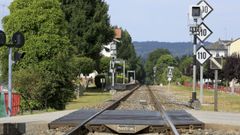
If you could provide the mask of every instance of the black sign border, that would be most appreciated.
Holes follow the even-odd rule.
[[[202,3],[200,2],[205,2],[207,6],[208,5],[212,10],[203,18],[201,19],[203,20],[211,13],[215,10],[212,8],[214,7],[210,6],[211,5],[204,0],[197,3],[199,4],[196,5],[200,5]]]
[[[205,43],[206,39],[208,39],[213,33],[211,29],[203,22],[198,26],[201,27],[199,26],[204,25],[210,32],[210,34],[203,40],[201,40],[198,36],[197,34],[197,36],[198,40],[203,43],[204,41]]]
[[[200,65],[204,65],[206,62],[207,61],[212,57],[212,54],[202,45],[197,49],[196,54],[195,56],[197,61]],[[201,48],[205,49],[206,52],[210,54],[210,57],[205,61],[201,64],[197,59],[197,53]]]

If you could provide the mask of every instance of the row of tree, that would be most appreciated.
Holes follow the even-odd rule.
[[[193,60],[192,56],[183,56],[180,58],[176,57],[176,58],[173,57],[168,50],[164,49],[158,49],[150,53],[148,58],[145,63],[146,79],[146,83],[149,84],[153,84],[154,80],[154,73],[153,69],[156,65],[157,68],[156,77],[155,79],[157,84],[167,84],[168,65],[169,66],[173,66],[174,68],[173,73],[174,71],[173,80],[175,82],[181,82],[179,83],[187,82],[191,82],[192,80],[193,68],[192,70],[193,64]],[[228,86],[230,81],[235,80],[240,83],[240,56],[235,54],[234,55],[227,57],[223,59],[223,69],[219,70],[219,79],[223,81],[221,81],[222,85]],[[210,69],[210,61],[208,61],[203,65],[204,67],[204,72],[203,77],[206,79],[214,80],[214,70]],[[200,65],[201,64],[197,63],[197,80],[201,79],[200,78]]]
[[[27,52],[22,60],[14,65],[13,70],[13,82],[14,88],[22,95],[22,109],[39,109],[51,107],[57,109],[64,109],[67,102],[71,101],[74,97],[74,90],[75,88],[74,81],[80,73],[87,74],[95,70],[104,73],[108,72],[110,59],[108,58],[102,57],[100,53],[104,46],[113,40],[114,34],[114,29],[110,24],[110,18],[108,14],[108,5],[102,0],[79,0],[75,1],[65,0],[14,0],[9,7],[10,11],[10,15],[6,16],[3,20],[3,27],[9,41],[12,34],[18,31],[24,33],[26,40],[26,42],[23,48],[14,50],[15,51]],[[140,60],[136,55],[131,38],[127,31],[124,31],[122,37],[122,41],[119,45],[118,50],[118,57],[127,60],[129,68],[137,69],[138,75],[143,74],[143,68]],[[8,71],[7,63],[8,57],[8,47],[4,47],[0,49],[1,69],[2,74],[1,81],[6,83]]]
[[[172,66],[174,67],[173,74],[173,81],[181,81],[182,76],[182,72],[180,72],[181,68],[178,65],[182,64],[177,60],[177,59],[172,56],[170,52],[166,49],[158,49],[149,54],[149,56],[145,63],[146,79],[146,83],[149,84],[153,84],[154,81],[154,79],[157,84],[167,84],[168,80],[167,76],[168,72],[168,66]],[[154,67],[156,67],[155,79],[154,77]]]

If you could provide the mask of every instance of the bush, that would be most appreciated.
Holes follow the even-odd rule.
[[[121,75],[117,75],[116,78],[115,83],[123,83],[123,76]]]
[[[105,75],[97,75],[95,78],[95,84],[97,88],[101,88],[106,86],[106,79]],[[105,82],[102,86],[101,80],[103,77],[105,80]]]

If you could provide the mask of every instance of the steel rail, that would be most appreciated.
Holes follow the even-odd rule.
[[[150,96],[151,96],[154,103],[156,109],[161,112],[163,117],[167,122],[168,126],[170,127],[172,131],[175,135],[179,135],[179,134],[175,126],[172,122],[170,118],[168,116],[166,112],[166,109],[164,107],[159,101],[156,97],[153,92],[149,87],[148,85],[147,88],[149,90]]]
[[[110,105],[106,107],[100,111],[96,113],[87,119],[85,120],[77,126],[71,130],[67,133],[64,135],[77,135],[82,134],[81,132],[83,131],[85,127],[83,126],[93,119],[104,112],[104,111],[109,110],[115,109],[119,104],[122,101],[126,99],[136,90],[140,87],[142,86],[139,85],[133,89],[124,96]]]

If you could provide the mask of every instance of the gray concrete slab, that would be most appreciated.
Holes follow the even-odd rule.
[[[18,116],[8,117],[0,118],[0,123],[20,123],[37,122],[43,122],[48,123],[59,118],[64,116],[77,110],[67,110],[65,111],[50,112],[46,113],[38,114],[28,115]]]
[[[88,123],[89,125],[94,124],[117,124],[128,125],[126,124],[135,125],[164,125],[166,124],[161,116],[162,115],[158,112],[143,111],[137,110],[107,110],[102,114],[98,116],[94,119]]]
[[[79,110],[75,111],[66,115],[63,117],[57,119],[49,123],[49,128],[52,129],[65,126],[76,126],[81,123],[88,119],[89,118],[93,115],[97,113],[100,110]]]
[[[17,116],[10,117],[0,118],[0,135],[3,134],[15,135],[22,134],[31,135],[35,135],[37,134],[42,135],[44,134],[43,131],[47,131],[48,129],[48,123],[73,112],[77,110],[68,110],[66,111],[48,112],[49,113],[35,114],[31,115]]]
[[[219,112],[211,112],[207,111],[191,110],[186,110],[187,112],[191,114],[198,119],[206,124],[214,124],[227,125],[240,126],[240,113],[235,113]]]

